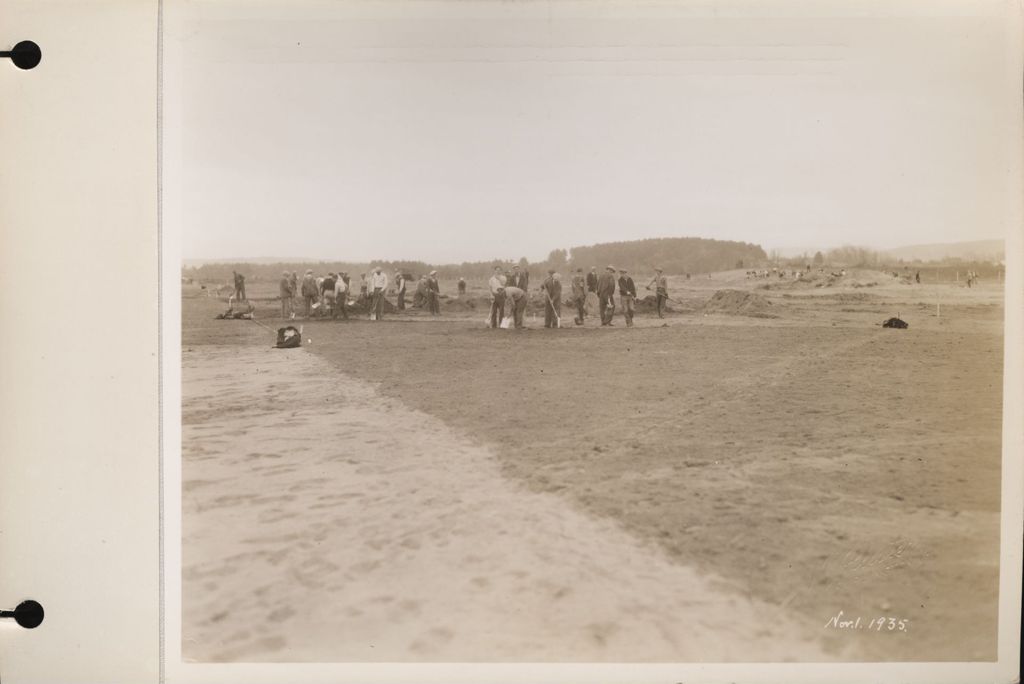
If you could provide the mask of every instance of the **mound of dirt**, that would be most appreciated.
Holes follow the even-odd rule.
[[[469,312],[479,310],[490,311],[491,301],[489,297],[460,297],[458,298],[449,298],[441,301],[441,308],[446,311],[455,312]]]
[[[724,314],[766,318],[777,318],[778,314],[773,311],[779,307],[763,296],[757,293],[738,290],[727,289],[717,291],[704,305],[704,313],[720,313]]]
[[[348,306],[348,313],[369,314],[371,300],[368,298],[362,302],[358,301]],[[398,310],[395,305],[385,298],[382,307],[383,314],[388,314],[397,313]]]
[[[635,308],[637,313],[651,313],[656,312],[656,295],[648,295],[637,299],[635,303]],[[670,313],[675,312],[676,308],[672,306],[672,302],[665,302],[663,305],[663,312]]]

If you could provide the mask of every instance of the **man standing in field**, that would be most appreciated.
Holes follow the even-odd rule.
[[[602,326],[613,326],[612,320],[614,313],[614,294],[616,285],[615,278],[615,268],[609,265],[598,280],[597,293]]]
[[[369,310],[370,307],[368,293],[368,287],[367,274],[363,272],[360,276],[360,285],[359,304],[361,305],[365,304]]]
[[[457,284],[457,290],[459,297],[465,296],[467,286],[466,282],[463,277],[460,277]]]
[[[514,321],[514,326],[517,330],[525,327],[523,321],[524,314],[526,307],[526,302],[527,296],[525,291],[520,288],[513,286],[506,286],[503,290],[504,297],[510,306],[510,312]]]
[[[348,275],[343,272],[338,274],[335,283],[335,300],[336,308],[331,317],[336,319],[336,315],[339,311],[344,319],[348,321],[347,306],[348,291],[349,287],[348,282]]]
[[[509,284],[514,287],[521,289],[525,292],[528,292],[528,285],[529,277],[527,273],[521,269],[518,265],[514,265],[512,271],[512,278]]]
[[[245,278],[243,275],[233,271],[235,298],[238,301],[246,301],[245,286]]]
[[[329,306],[332,318],[336,317],[336,295],[335,291],[336,283],[336,274],[330,271],[319,285],[321,293],[322,315],[326,315]]]
[[[571,282],[572,297],[577,309],[577,316],[575,320],[576,325],[583,325],[585,317],[586,307],[587,286],[585,277],[582,268],[577,268]]]
[[[395,282],[397,297],[397,308],[403,312],[405,309],[405,303],[406,281],[400,270],[395,273]]]
[[[619,287],[620,301],[626,322],[627,327],[633,327],[634,303],[637,296],[633,279],[629,277],[626,269],[620,269],[618,283]]]
[[[279,284],[279,292],[281,300],[281,307],[282,319],[288,319],[294,317],[292,302],[293,293],[290,275],[286,270],[283,274]]]
[[[664,318],[663,310],[664,305],[668,298],[667,289],[667,279],[663,274],[661,268],[655,268],[656,274],[650,283],[646,287],[647,291],[651,289],[651,285],[655,285],[656,303],[656,310],[659,318]]]
[[[302,280],[301,291],[305,304],[305,314],[306,318],[311,317],[313,312],[313,305],[317,300],[319,294],[317,284],[312,270],[307,270]]]
[[[427,282],[427,297],[429,310],[432,315],[439,315],[440,311],[439,306],[439,285],[437,277],[437,271],[435,270],[430,272]]]
[[[296,271],[292,271],[290,278],[290,288],[293,300],[292,303],[292,308],[293,318],[297,302],[295,301],[299,296],[300,293],[298,276]]]
[[[598,279],[599,280],[596,267],[592,267],[586,278],[586,292],[597,294]]]
[[[382,317],[383,311],[383,306],[388,280],[386,274],[382,272],[382,268],[378,266],[372,272],[369,285],[371,294],[371,310],[374,315],[372,318],[379,321]]]
[[[548,271],[548,277],[542,282],[541,289],[545,294],[545,328],[555,328],[559,326],[560,315],[561,311],[561,285],[559,277],[555,270],[552,269]]]
[[[505,278],[501,266],[495,266],[493,274],[488,283],[492,298],[490,317],[490,328],[497,329],[503,316],[506,295],[504,294]]]

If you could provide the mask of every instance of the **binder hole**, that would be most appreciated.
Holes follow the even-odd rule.
[[[42,606],[37,602],[33,600],[26,600],[19,604],[14,611],[14,617],[17,624],[26,629],[33,629],[39,626],[43,622],[44,616],[44,611]]]
[[[9,56],[17,67],[24,70],[29,70],[34,68],[41,62],[41,50],[39,46],[31,40],[18,42],[10,51]]]

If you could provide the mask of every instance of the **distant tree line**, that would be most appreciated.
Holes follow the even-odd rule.
[[[375,266],[379,266],[391,276],[397,269],[415,278],[437,269],[440,279],[487,279],[497,264],[510,268],[514,263],[537,274],[553,268],[561,272],[580,267],[588,271],[592,267],[602,268],[608,264],[637,273],[649,273],[658,265],[668,274],[700,273],[741,267],[745,264],[752,268],[764,264],[767,258],[762,247],[747,243],[697,238],[659,238],[552,250],[545,261],[531,263],[524,257],[517,260],[498,259],[457,264],[432,264],[420,261],[398,261],[384,260],[369,262],[328,261],[295,263],[211,263],[183,268],[183,277],[201,281],[229,280],[236,269],[250,279],[262,280],[279,278],[283,271],[296,272],[301,276],[308,268],[319,274],[344,271],[355,278]]]
[[[497,259],[456,264],[432,264],[420,261],[396,261],[350,262],[336,261],[276,263],[210,263],[183,269],[182,276],[200,281],[230,281],[234,269],[249,278],[259,280],[278,279],[283,271],[297,272],[300,276],[309,268],[318,275],[343,271],[356,278],[376,266],[381,266],[390,276],[398,270],[415,278],[436,269],[440,278],[447,280],[463,277],[470,281],[489,278],[496,264],[509,268],[515,263],[538,276],[550,268],[565,273],[578,267],[588,270],[593,267],[601,269],[608,265],[627,269],[636,274],[647,274],[659,266],[669,275],[693,274],[734,269],[756,269],[771,265],[798,268],[824,266],[870,268],[886,271],[905,264],[873,249],[849,245],[787,258],[780,257],[776,251],[767,255],[761,246],[742,242],[686,237],[604,243],[588,246],[552,250],[545,261],[531,263],[524,257],[517,260]],[[976,267],[987,262],[956,259],[946,259],[938,262],[907,261],[907,264],[972,264]]]
[[[588,271],[590,267],[602,268],[607,265],[624,268],[636,273],[651,273],[655,267],[661,267],[667,275],[718,271],[736,268],[753,268],[766,262],[767,256],[763,248],[757,245],[742,242],[686,237],[673,238],[659,238],[631,241],[606,243],[583,247],[574,247],[568,254],[567,265],[571,268],[581,267]]]

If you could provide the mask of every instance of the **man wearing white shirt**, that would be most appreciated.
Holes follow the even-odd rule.
[[[494,273],[489,280],[489,288],[492,295],[492,303],[490,317],[490,327],[493,329],[498,329],[503,312],[505,303],[505,294],[503,289],[505,285],[505,277],[500,266],[494,267]]]
[[[382,272],[382,269],[378,266],[374,270],[370,278],[371,311],[375,314],[374,318],[379,321],[382,317],[385,291],[388,284],[388,279],[386,274]]]

